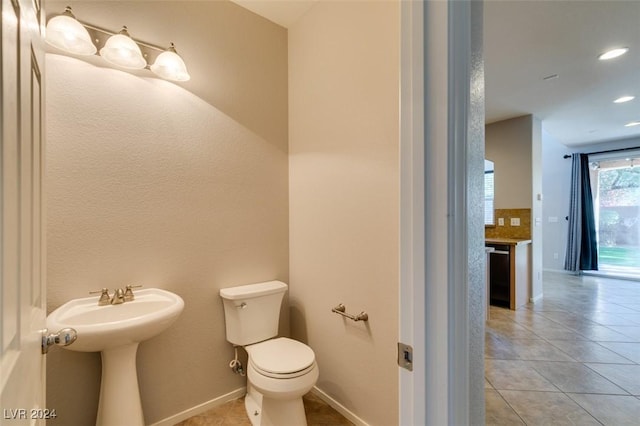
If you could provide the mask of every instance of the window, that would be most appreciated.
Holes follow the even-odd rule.
[[[640,277],[640,166],[640,153],[631,152],[620,158],[613,158],[603,155],[590,157],[591,175],[591,181],[594,197],[594,210],[598,239],[598,262],[600,271],[614,275],[636,277]]]
[[[494,210],[494,163],[489,160],[485,160],[484,173],[484,220],[485,226],[489,225],[490,226],[495,225]]]

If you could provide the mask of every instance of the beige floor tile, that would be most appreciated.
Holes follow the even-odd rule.
[[[619,426],[632,425],[638,425],[640,421],[640,400],[632,396],[608,395],[580,394],[569,394],[569,396],[599,421],[605,425]]]
[[[519,359],[518,355],[514,349],[513,345],[509,339],[502,338],[490,333],[485,333],[485,358],[502,359]]]
[[[192,417],[177,424],[176,426],[230,426],[234,425],[251,426],[251,423],[247,415],[244,404],[244,398],[240,398],[226,403],[199,415]],[[348,426],[354,424],[343,416],[319,398],[313,394],[309,393],[303,397],[308,426]]]
[[[631,342],[635,340],[606,326],[585,323],[584,322],[567,325],[567,327],[572,329],[583,335],[592,341],[605,342]]]
[[[610,328],[617,332],[618,332],[635,340],[633,341],[640,342],[640,326],[611,326]]]
[[[497,391],[493,390],[487,390],[485,393],[486,425],[493,425],[497,426],[506,425],[524,425],[524,423],[512,408],[507,403]]]
[[[622,389],[581,363],[573,362],[551,362],[535,361],[528,364],[555,386],[562,391],[566,393],[570,392],[581,393],[629,394]]]
[[[602,342],[601,345],[613,351],[622,356],[635,362],[636,363],[640,363],[640,342]]]
[[[499,360],[485,359],[485,374],[486,378],[496,390],[525,390],[548,391],[559,391],[556,387],[527,363],[526,361],[508,360]]]
[[[640,395],[640,365],[605,364],[593,363],[584,364],[607,379],[633,395]]]
[[[587,276],[576,276],[557,273],[545,273],[543,278],[544,298],[535,304],[527,304],[526,309],[515,311],[491,307],[491,320],[487,326],[485,360],[486,379],[494,388],[486,387],[487,423],[510,425],[523,421],[528,425],[571,425],[608,424],[615,425],[640,424],[640,291],[640,285],[635,282]],[[520,327],[532,333],[536,338],[522,338],[528,335]],[[549,392],[550,385],[557,390]],[[514,419],[512,411],[519,416]]]
[[[520,359],[525,360],[556,361],[575,361],[574,359],[546,341],[541,341],[526,339],[513,339],[511,342],[513,349]]]
[[[526,328],[511,320],[489,320],[486,324],[486,331],[489,333],[501,338],[518,339],[539,339],[539,336],[538,336]]]
[[[550,343],[570,356],[577,361],[582,362],[611,363],[630,364],[634,362],[606,348],[597,342],[587,341],[550,340],[548,341]]]
[[[618,314],[603,312],[595,312],[597,313],[585,314],[585,317],[590,320],[601,325],[608,326],[631,326],[638,325],[632,319],[626,318],[622,315]]]
[[[601,424],[596,420],[586,411],[569,397],[563,393],[557,392],[545,392],[523,391],[503,390],[499,392],[519,416],[528,426],[543,425],[552,425],[557,426],[572,425],[570,426],[579,425],[584,426]]]

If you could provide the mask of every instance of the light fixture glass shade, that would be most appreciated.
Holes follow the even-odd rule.
[[[174,44],[171,43],[170,47],[156,58],[154,64],[150,66],[151,71],[153,72],[161,78],[173,81],[188,81],[190,78],[183,59],[177,54]]]
[[[75,19],[70,7],[67,7],[64,13],[49,20],[46,27],[46,36],[45,40],[49,44],[66,52],[79,55],[91,55],[95,54],[97,49],[93,43],[89,34],[85,27]]]
[[[107,62],[120,67],[128,69],[141,69],[145,68],[147,64],[138,45],[129,35],[125,26],[119,33],[112,36],[108,39],[103,48],[100,49],[100,54]]]

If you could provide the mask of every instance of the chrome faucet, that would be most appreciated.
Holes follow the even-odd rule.
[[[119,288],[114,291],[114,292],[113,296],[110,301],[111,306],[112,305],[121,304],[125,302],[124,292],[123,289]]]
[[[89,294],[94,294],[101,293],[101,295],[98,302],[98,306],[102,306],[107,305],[110,303],[110,296],[107,288],[103,288],[100,290],[94,291],[90,291]]]
[[[125,302],[134,300],[134,294],[132,290],[134,288],[139,288],[143,286],[141,285],[127,285],[125,289],[124,298]]]

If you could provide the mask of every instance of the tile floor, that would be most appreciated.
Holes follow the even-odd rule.
[[[517,311],[491,307],[486,329],[485,354],[485,377],[486,421],[487,425],[600,425],[640,425],[640,282],[556,273],[544,273],[544,299]]]
[[[244,399],[240,398],[229,402],[215,408],[199,415],[192,417],[177,424],[176,426],[193,426],[234,425],[251,426],[245,410]],[[348,420],[314,394],[310,393],[303,397],[308,426],[331,426],[354,425]]]

